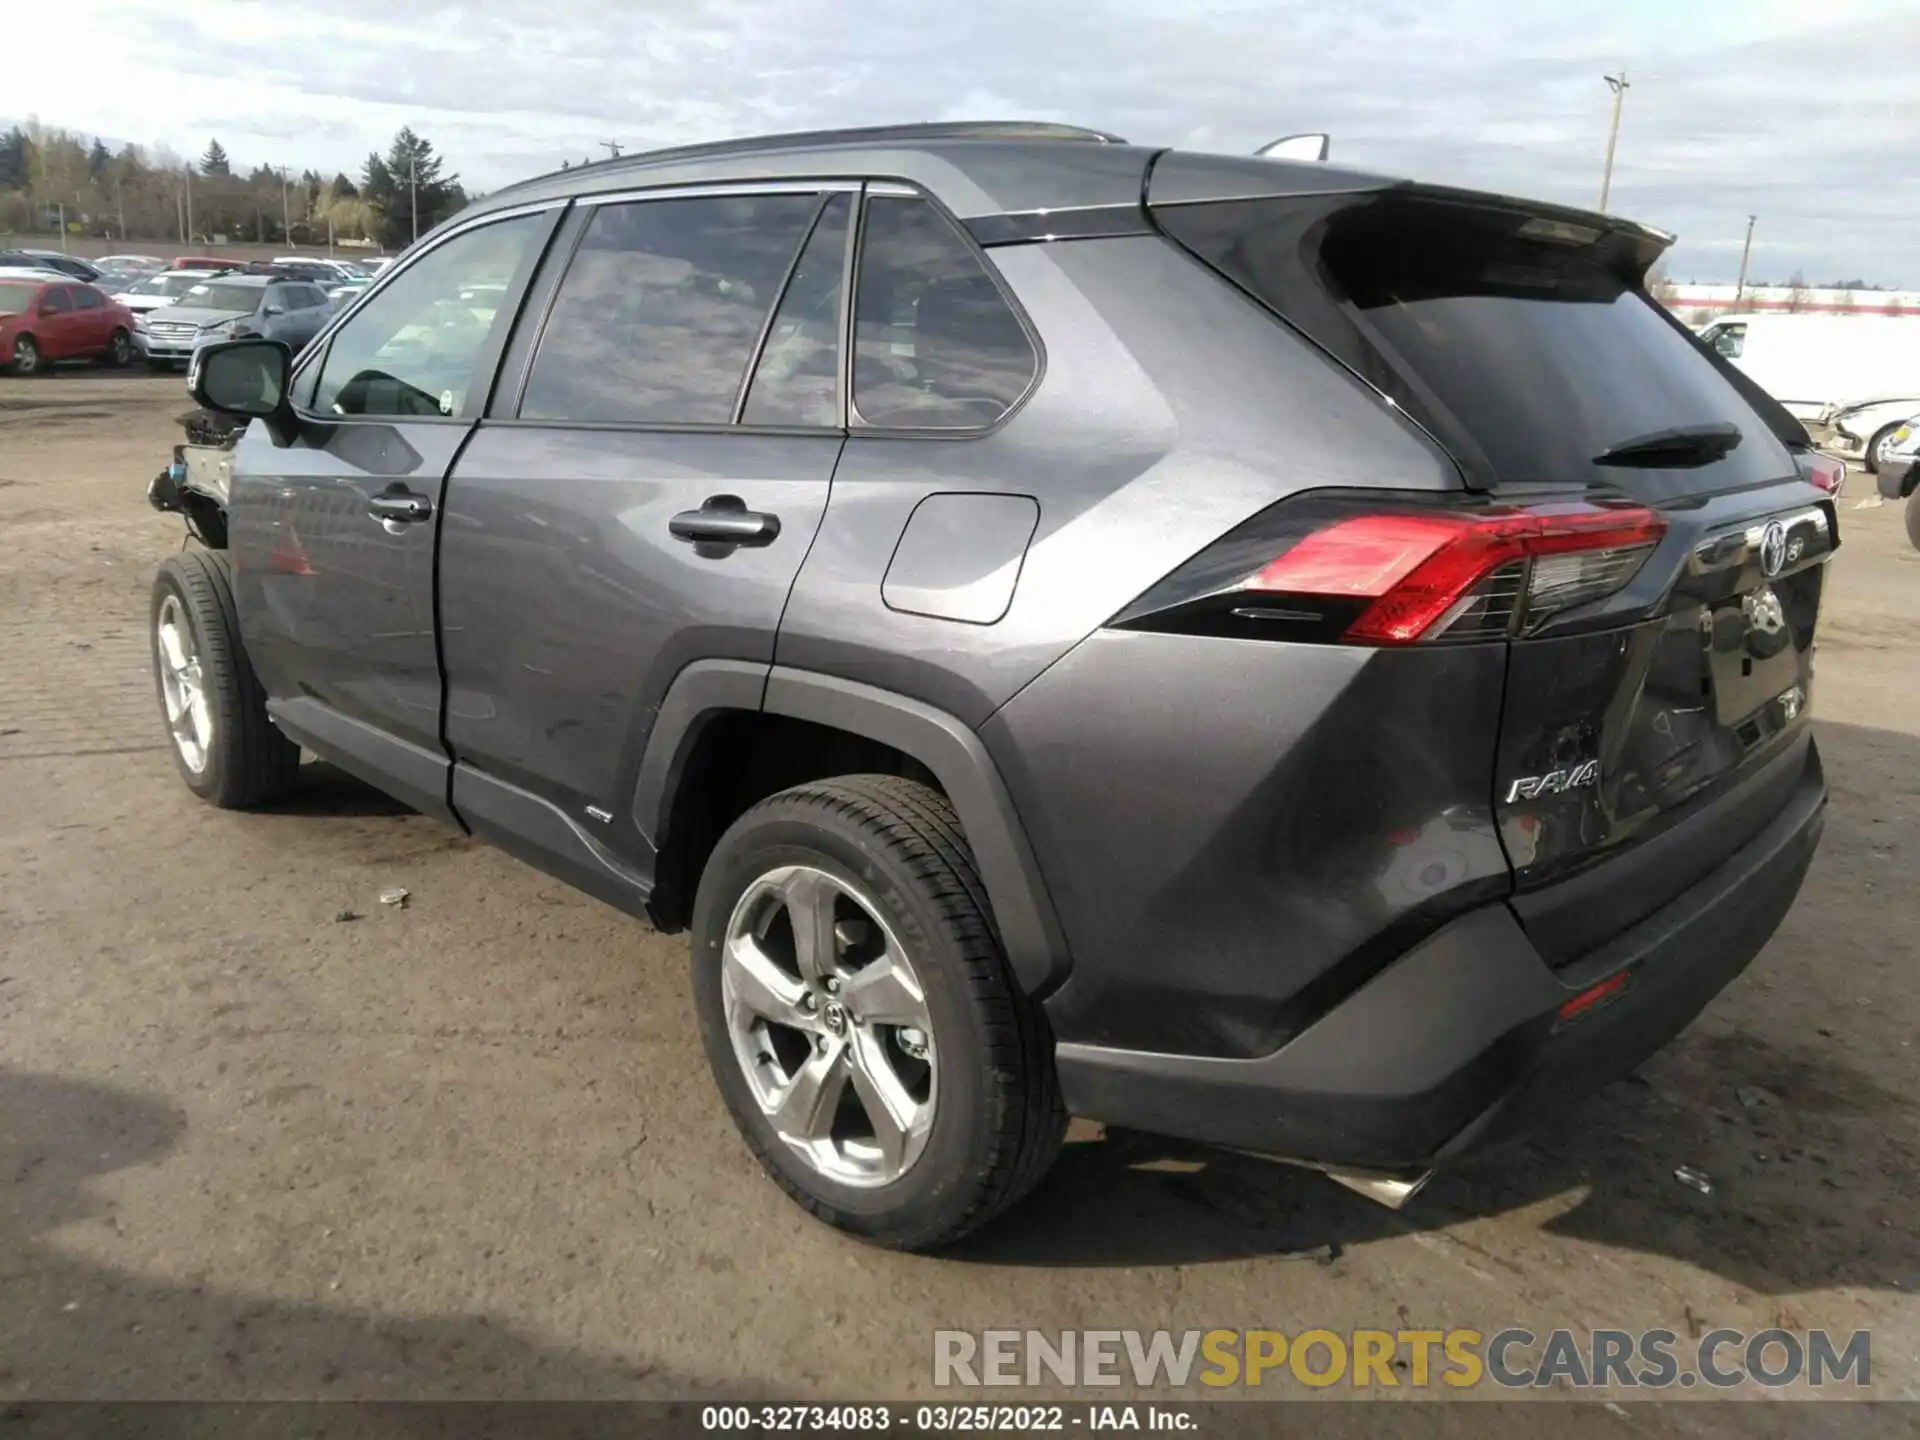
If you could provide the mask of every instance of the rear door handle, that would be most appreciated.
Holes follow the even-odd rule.
[[[433,505],[430,497],[399,488],[395,488],[369,497],[367,514],[382,522],[391,532],[397,527],[430,519],[433,513]]]
[[[775,514],[750,511],[738,496],[719,495],[707,498],[700,509],[680,512],[669,521],[669,532],[677,539],[694,544],[697,553],[708,558],[719,558],[739,546],[763,547],[772,543],[780,533],[780,520]]]

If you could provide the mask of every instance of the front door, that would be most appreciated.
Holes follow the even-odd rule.
[[[603,894],[591,858],[606,853],[644,888],[652,852],[632,813],[640,760],[657,706],[679,670],[694,660],[729,659],[770,666],[782,608],[823,514],[845,431],[839,385],[842,281],[856,187],[789,187],[595,204],[584,200],[553,249],[573,256],[563,277],[544,277],[537,291],[554,295],[542,326],[533,322],[534,300],[504,368],[494,411],[459,458],[448,489],[440,558],[441,612],[455,806],[474,830]]]
[[[302,743],[425,810],[448,819],[445,752],[438,733],[441,696],[434,613],[434,547],[446,475],[482,410],[507,327],[558,213],[555,208],[498,219],[455,232],[409,262],[304,365],[292,383],[301,436],[283,447],[255,425],[236,449],[229,519],[245,644],[278,723]]]

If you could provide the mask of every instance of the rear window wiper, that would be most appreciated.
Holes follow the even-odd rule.
[[[1613,446],[1593,458],[1594,465],[1648,468],[1690,468],[1721,460],[1742,442],[1743,432],[1731,421],[1698,426],[1669,428],[1637,436]]]

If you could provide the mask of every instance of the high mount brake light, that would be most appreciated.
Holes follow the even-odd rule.
[[[1241,589],[1262,594],[1362,598],[1370,602],[1340,637],[1357,643],[1400,644],[1438,637],[1465,621],[1472,634],[1505,633],[1517,608],[1536,617],[1613,592],[1629,579],[1665,531],[1665,522],[1649,508],[1501,509],[1473,512],[1385,513],[1352,515],[1311,533],[1244,582]],[[1470,616],[1474,600],[1485,600],[1479,616]]]

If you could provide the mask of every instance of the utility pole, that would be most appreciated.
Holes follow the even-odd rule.
[[[1602,76],[1613,93],[1612,115],[1598,208],[1603,214],[1607,210],[1611,179],[1620,124],[1623,96],[1629,85],[1625,68],[1619,74]]]
[[[183,243],[191,244],[194,232],[191,182],[193,173],[191,163],[185,166],[185,200],[186,234],[183,238]]]
[[[58,206],[60,233],[60,247],[63,254],[67,252],[67,229],[64,217],[64,202],[58,202]]]
[[[412,241],[417,242],[418,236],[417,155],[410,149],[409,156],[409,181],[411,201],[411,219]]]
[[[290,247],[292,243],[290,225],[290,214],[288,196],[287,169],[284,165],[279,168],[282,185],[283,239]]]
[[[1747,227],[1738,274],[1734,304],[1736,308],[1740,305],[1744,290],[1744,286],[1747,273],[1753,232],[1757,216],[1750,214],[1747,218]]]
[[[617,159],[621,157],[623,146],[617,141],[599,141],[600,146],[608,150],[610,159]]]

